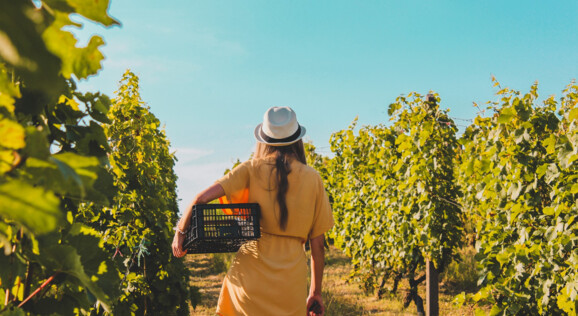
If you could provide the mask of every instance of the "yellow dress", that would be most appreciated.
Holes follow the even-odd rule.
[[[271,315],[289,315],[302,316],[306,314],[306,300],[308,292],[307,275],[307,262],[304,245],[307,240],[321,235],[334,225],[330,204],[320,176],[314,169],[297,161],[291,162],[288,178],[289,187],[287,194],[288,221],[286,231],[281,230],[279,226],[279,208],[276,198],[276,174],[274,170],[274,158],[248,160],[217,181],[222,185],[229,201],[237,201],[249,189],[249,203],[258,203],[261,208],[261,239],[244,244],[238,252],[224,280],[218,303],[217,314],[225,316],[240,315],[260,316]]]

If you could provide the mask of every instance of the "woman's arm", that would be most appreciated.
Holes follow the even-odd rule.
[[[176,227],[182,231],[186,231],[190,224],[190,220],[192,212],[193,206],[197,204],[205,204],[225,195],[225,192],[223,188],[219,183],[215,183],[198,194],[191,202],[183,214]]]
[[[191,202],[185,211],[183,215],[177,224],[177,229],[183,232],[187,230],[190,224],[190,220],[192,212],[193,206],[197,204],[205,204],[226,194],[223,188],[219,183],[215,183],[198,194]],[[176,231],[175,234],[172,245],[174,257],[183,257],[187,252],[182,250],[182,245],[184,241],[184,235]]]
[[[321,235],[310,240],[311,254],[311,285],[308,299],[307,300],[307,308],[308,312],[307,315],[324,315],[325,310],[321,295],[322,291],[322,282],[324,266],[324,235]],[[319,308],[313,308],[311,313],[309,310],[314,303],[317,302]]]

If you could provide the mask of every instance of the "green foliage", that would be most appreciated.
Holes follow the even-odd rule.
[[[18,223],[29,230],[39,233],[44,233],[52,231],[62,222],[63,215],[59,207],[60,201],[53,193],[43,188],[36,187],[21,180],[15,179],[0,185],[0,201],[2,205],[2,215]]]
[[[331,141],[331,149],[335,154],[328,167],[326,176],[327,186],[332,203],[336,225],[330,236],[337,247],[343,249],[347,255],[351,257],[356,268],[356,273],[368,276],[364,279],[370,283],[365,288],[372,289],[377,283],[376,277],[383,274],[397,264],[397,260],[388,260],[392,252],[383,252],[381,247],[386,248],[392,243],[387,243],[387,224],[391,213],[387,205],[391,193],[391,189],[395,184],[396,180],[388,170],[387,165],[392,156],[397,156],[395,146],[395,133],[390,129],[383,126],[369,127],[362,127],[357,136],[353,133],[356,126],[356,120],[350,128],[333,134]],[[403,267],[403,262],[398,264]]]
[[[490,117],[477,117],[460,140],[464,147],[463,157],[459,169],[459,182],[463,189],[461,201],[470,218],[477,223],[477,258],[480,262],[481,276],[479,282],[481,290],[469,298],[475,302],[492,304],[491,314],[518,315],[542,314],[553,315],[576,315],[578,284],[578,188],[577,184],[578,137],[577,128],[578,106],[578,86],[573,83],[565,89],[564,94],[559,103],[551,96],[541,106],[537,105],[537,84],[533,85],[529,93],[525,94],[505,88],[497,93],[500,99],[488,107],[495,113]]]
[[[235,257],[236,253],[215,253],[210,255],[211,261],[210,259],[210,264],[209,269],[212,274],[226,273],[229,269]]]
[[[189,314],[187,300],[198,304],[199,289],[188,289],[188,275],[182,261],[171,256],[170,242],[177,213],[173,154],[168,152],[169,144],[156,119],[140,100],[137,77],[127,71],[112,108],[110,98],[99,93],[79,93],[74,81],[96,74],[101,67],[103,38],[94,35],[83,48],[67,29],[82,26],[69,20],[72,13],[109,27],[118,23],[107,14],[108,1],[63,0],[0,0],[0,249],[0,313],[8,315],[96,315],[111,312],[119,315],[162,314]],[[537,106],[537,84],[525,95],[505,88],[498,91],[499,101],[491,104],[492,117],[477,117],[457,144],[455,125],[437,105],[413,93],[390,104],[393,126],[367,126],[354,133],[355,125],[332,136],[331,147],[336,157],[330,159],[316,154],[314,145],[306,144],[308,163],[318,169],[326,182],[335,210],[336,226],[330,237],[353,258],[355,273],[365,281],[366,289],[382,294],[384,280],[407,278],[415,290],[426,258],[442,270],[455,258],[465,222],[474,223],[481,289],[474,295],[460,297],[480,304],[491,303],[491,315],[563,314],[576,315],[578,304],[578,167],[578,87],[574,82],[565,89],[559,102],[552,98]]]
[[[438,270],[443,270],[455,256],[461,241],[463,223],[459,206],[456,202],[459,192],[454,179],[454,167],[459,147],[456,136],[457,128],[446,112],[440,110],[436,102],[424,102],[422,96],[410,92],[409,97],[399,97],[396,103],[390,105],[390,113],[394,114],[395,123],[393,128],[399,133],[395,141],[399,156],[392,160],[391,170],[399,180],[395,189],[398,194],[397,198],[389,206],[406,214],[405,218],[412,228],[415,235],[411,238],[425,259],[432,261]]]
[[[188,315],[189,290],[188,285],[188,272],[185,268],[181,259],[173,258],[171,246],[174,224],[177,220],[178,209],[176,197],[176,176],[173,170],[175,158],[169,151],[170,144],[160,126],[160,122],[144,104],[140,97],[138,79],[132,72],[127,71],[124,75],[109,113],[110,124],[106,125],[105,129],[112,151],[109,156],[115,185],[119,190],[110,207],[101,208],[96,206],[85,208],[81,218],[103,233],[106,246],[111,252],[118,269],[125,272],[121,288],[124,292],[114,306],[114,315],[140,315],[151,314]]]
[[[100,68],[102,56],[98,49],[103,40],[95,36],[87,47],[77,47],[77,40],[65,28],[79,25],[68,20],[68,14],[75,13],[108,26],[117,23],[107,15],[108,1],[100,1],[98,6],[86,6],[74,1],[47,1],[1,0],[0,5],[0,206],[0,245],[4,250],[0,257],[1,268],[0,277],[0,311],[15,314],[85,314],[92,310],[107,311],[118,294],[119,276],[104,248],[100,234],[75,219],[82,203],[108,204],[115,192],[110,176],[106,172],[108,146],[104,132],[99,123],[106,116],[110,102],[107,97],[96,93],[83,94],[77,91],[74,81],[96,73]],[[30,295],[34,290],[41,287],[40,294]]]
[[[450,263],[440,278],[444,280],[444,283],[450,285],[454,291],[475,292],[480,289],[477,285],[478,278],[478,272],[477,268],[478,264],[475,257],[476,253],[474,246],[468,246],[459,249],[460,259]]]
[[[332,198],[336,225],[331,235],[336,245],[352,257],[356,272],[362,276],[367,290],[382,293],[382,288],[388,278],[393,278],[396,283],[402,278],[408,278],[412,288],[416,291],[420,279],[416,277],[424,267],[425,259],[430,259],[440,271],[454,258],[461,239],[461,212],[456,203],[458,191],[454,181],[453,166],[458,144],[455,135],[457,129],[446,113],[440,110],[435,102],[424,102],[420,95],[413,93],[406,98],[401,97],[389,107],[395,121],[393,126],[365,126],[360,129],[358,135],[354,135],[355,121],[349,129],[332,134],[331,150],[336,154],[325,170],[327,185]]]
[[[41,2],[40,8],[36,8],[32,1],[20,0],[2,0],[0,15],[0,59],[13,70],[16,76],[22,79],[25,87],[52,101],[59,96],[67,81],[73,75],[80,79],[96,73],[101,67],[100,63],[103,58],[102,54],[98,51],[98,46],[103,45],[103,40],[97,36],[93,36],[85,48],[76,47],[77,41],[71,33],[62,29],[66,26],[81,27],[68,18],[69,14],[76,13],[86,18],[107,26],[119,24],[107,15],[108,1],[99,1],[92,5],[87,1],[69,0],[60,1],[50,0]]]
[[[307,163],[310,166],[314,168],[319,171],[322,176],[327,174],[326,169],[329,163],[330,159],[327,157],[321,155],[316,152],[316,148],[312,142],[303,142]]]

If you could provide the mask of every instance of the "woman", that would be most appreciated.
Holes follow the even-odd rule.
[[[319,175],[313,168],[307,166],[302,139],[306,129],[298,124],[294,111],[288,107],[272,107],[265,113],[263,122],[255,128],[255,137],[258,142],[254,157],[238,166],[214,184],[195,197],[179,222],[172,246],[174,255],[180,257],[186,254],[182,249],[183,233],[188,228],[193,205],[206,203],[225,195],[229,201],[238,202],[248,193],[248,201],[241,202],[258,203],[261,208],[261,238],[257,241],[248,242],[240,248],[223,283],[216,313],[223,316],[236,315],[260,316],[265,315],[324,315],[324,307],[321,295],[322,277],[324,266],[324,233],[332,227],[334,223],[328,198]],[[303,246],[308,239],[311,247],[311,285],[307,297],[307,260]]]

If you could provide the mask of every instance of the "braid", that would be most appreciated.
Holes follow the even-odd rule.
[[[280,217],[279,222],[280,228],[284,231],[286,230],[288,219],[288,210],[286,197],[289,187],[288,176],[291,171],[290,164],[291,159],[296,159],[300,162],[306,165],[306,160],[303,142],[300,140],[295,143],[287,146],[270,146],[262,143],[258,143],[254,158],[258,158],[274,156],[275,158],[275,170],[278,190],[277,195],[277,199],[280,209]],[[270,173],[274,173],[272,169]]]
[[[278,182],[278,186],[277,199],[279,204],[280,210],[280,227],[283,231],[286,229],[288,217],[288,210],[286,202],[286,195],[289,187],[288,180],[288,174],[291,172],[289,163],[287,159],[287,152],[284,150],[280,150],[277,152],[275,164]]]

